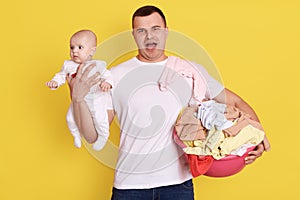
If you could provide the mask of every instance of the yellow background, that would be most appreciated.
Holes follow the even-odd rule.
[[[217,65],[225,85],[243,97],[256,111],[272,144],[272,152],[266,153],[253,164],[248,166],[240,173],[231,177],[220,179],[201,177],[194,180],[196,199],[229,199],[233,200],[244,199],[300,199],[299,188],[300,169],[298,149],[300,139],[299,126],[300,101],[299,96],[299,54],[300,38],[299,15],[300,3],[296,0],[236,0],[220,1],[189,0],[179,1],[173,0],[131,1],[72,0],[55,0],[49,1],[27,0],[18,0],[14,1],[2,1],[0,11],[1,33],[1,79],[0,89],[1,95],[0,184],[0,200],[32,199],[83,200],[105,200],[110,198],[113,176],[113,170],[94,159],[85,148],[77,149],[73,147],[72,138],[67,129],[65,115],[70,101],[67,85],[56,91],[50,91],[44,84],[61,67],[63,60],[68,59],[68,41],[71,34],[80,29],[87,28],[94,30],[102,41],[117,33],[130,29],[132,14],[136,8],[147,3],[157,5],[165,12],[169,27],[192,38],[204,47]]]

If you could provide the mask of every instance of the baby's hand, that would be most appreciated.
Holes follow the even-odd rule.
[[[110,83],[103,81],[100,85],[100,89],[101,87],[102,91],[106,92],[110,90],[112,87]]]
[[[47,84],[46,85],[51,89],[57,89],[58,87],[58,83],[55,81],[50,81],[45,83]]]

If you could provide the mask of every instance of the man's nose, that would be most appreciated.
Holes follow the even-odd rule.
[[[153,30],[149,29],[151,30],[147,30],[146,35],[147,33],[146,37],[149,39],[151,39],[154,35]]]
[[[153,37],[153,34],[151,30],[147,30],[146,35],[147,38],[150,39]]]

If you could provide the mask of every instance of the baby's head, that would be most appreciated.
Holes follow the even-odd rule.
[[[73,34],[70,40],[70,56],[73,61],[80,64],[92,59],[93,56],[96,50],[97,42],[97,38],[94,32],[93,32],[89,30],[81,30]]]

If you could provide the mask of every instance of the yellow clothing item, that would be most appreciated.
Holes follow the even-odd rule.
[[[216,156],[216,157],[213,155],[215,159],[219,159],[229,154],[234,150],[238,149],[241,145],[246,144],[248,144],[257,145],[263,141],[264,137],[264,133],[263,131],[256,128],[251,125],[247,125],[246,127],[242,128],[238,134],[236,136],[232,137],[226,137],[220,145],[219,148],[214,150],[214,151],[218,151],[220,156]]]
[[[192,141],[184,141],[184,143],[187,147],[183,149],[185,153],[205,156],[206,155],[211,155],[217,160],[222,158],[231,153],[232,151],[237,149],[244,144],[248,144],[257,145],[264,140],[264,132],[256,128],[251,125],[247,125],[247,126],[241,129],[239,133],[235,136],[229,137],[225,137],[225,134],[220,130],[213,128],[209,131],[208,135],[205,141],[198,140]]]
[[[200,140],[188,141],[183,141],[183,143],[188,147],[184,148],[183,147],[184,152],[188,154],[203,155],[212,155],[212,150],[218,147],[223,140],[224,140],[225,136],[221,130],[218,130],[213,127],[209,132],[208,130],[208,134],[205,140],[205,141]]]

